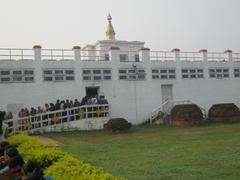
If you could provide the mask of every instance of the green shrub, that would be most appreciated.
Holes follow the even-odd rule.
[[[39,164],[43,169],[47,168],[55,162],[62,157],[68,153],[64,152],[60,149],[52,145],[48,145],[44,144],[41,142],[36,138],[28,136],[22,133],[18,133],[9,137],[8,140],[11,144],[13,144],[17,146],[18,150],[25,160],[32,160]]]
[[[69,155],[66,155],[47,169],[45,172],[46,175],[53,176],[57,180],[71,180],[84,179],[95,180],[120,180],[124,178],[115,177],[110,174],[105,172],[101,169],[98,169],[89,164],[83,162],[76,159]]]
[[[76,159],[69,154],[63,151],[59,148],[55,146],[42,143],[37,138],[31,137],[25,134],[21,133],[15,133],[9,137],[8,140],[11,144],[16,145],[20,154],[22,155],[25,160],[32,160],[38,163],[45,171],[45,175],[52,176],[57,180],[76,180],[80,179],[99,180],[121,180],[124,178],[115,177],[101,169],[88,164]]]

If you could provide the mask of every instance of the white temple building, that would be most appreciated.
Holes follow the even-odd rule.
[[[209,52],[205,49],[202,49],[197,52],[183,52],[176,48],[170,51],[152,51],[148,48],[144,47],[144,42],[140,41],[133,41],[119,40],[115,37],[115,33],[111,22],[112,18],[109,14],[108,19],[108,25],[106,33],[106,39],[98,41],[93,45],[86,45],[85,47],[75,46],[71,49],[43,49],[40,45],[36,45],[31,49],[12,49],[0,48],[0,109],[6,111],[16,113],[23,107],[28,108],[42,106],[46,103],[54,102],[58,99],[62,100],[69,99],[73,100],[77,99],[81,100],[85,95],[104,95],[108,101],[110,106],[108,119],[118,117],[125,118],[134,124],[139,124],[150,118],[152,112],[160,107],[165,101],[180,102],[191,101],[207,111],[213,104],[220,103],[234,103],[238,104],[240,101],[240,53],[234,53],[228,49],[223,52]]]

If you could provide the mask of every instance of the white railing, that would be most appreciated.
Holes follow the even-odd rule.
[[[120,62],[138,62],[140,61],[139,52],[137,51],[120,51],[119,54]],[[123,58],[124,57],[126,58]]]
[[[73,51],[70,49],[42,49],[42,60],[74,60],[74,58]]]
[[[235,61],[240,61],[240,53],[232,53],[232,59]]]
[[[166,51],[150,51],[150,60],[153,61],[172,61],[176,60],[177,57],[175,57],[174,52]],[[203,55],[199,52],[181,52],[180,50],[179,55],[179,60],[182,61],[203,61]],[[225,53],[219,52],[206,52],[206,60],[209,61],[217,61],[221,62],[224,61],[228,61],[228,60]],[[232,59],[236,61],[239,61],[240,59],[240,53],[232,53]]]
[[[80,60],[99,61],[110,61],[110,56],[108,51],[104,50],[84,49],[80,49],[77,51],[74,49],[41,49],[41,60],[73,60],[76,58],[75,55],[79,56]],[[151,61],[173,61],[177,58],[181,61],[201,61],[205,58],[208,61],[217,61],[221,62],[224,61],[228,61],[226,54],[222,52],[206,52],[206,57],[202,57],[204,56],[199,52],[179,52],[179,57],[175,56],[175,52],[165,51],[150,51],[150,57],[149,57]],[[7,48],[0,48],[0,60],[34,60],[34,53],[35,49],[29,49]],[[143,61],[140,59],[139,52],[130,50],[128,51],[119,51],[119,55],[123,57],[119,59],[122,62],[134,62]],[[232,61],[240,61],[240,53],[232,53]],[[125,54],[126,58],[123,58]]]
[[[150,60],[153,61],[172,61],[176,58],[174,58],[174,54],[172,52],[162,51],[150,51]]]
[[[224,53],[218,52],[209,52],[208,51],[207,56],[208,61],[227,61],[227,60]]]
[[[102,50],[81,50],[80,55],[81,53],[81,60],[86,61],[84,60],[89,61],[110,61],[109,52]]]
[[[17,49],[11,48],[13,49],[7,48],[0,48],[0,60],[33,60],[34,58],[33,54],[33,50],[31,49]]]
[[[202,61],[203,59],[200,53],[196,52],[180,52],[180,60],[183,61]]]
[[[169,100],[168,100],[163,103],[158,107],[154,109],[151,113],[150,120],[150,124],[152,124],[153,120],[157,118],[159,114],[159,112],[163,111],[161,112],[165,111],[163,110],[165,106],[169,103]]]
[[[77,107],[65,109],[65,110],[52,111],[44,113],[34,115],[34,116],[21,117],[21,118],[5,120],[4,123],[8,125],[8,132],[12,132],[15,128],[15,130],[24,131],[35,129],[43,128],[49,126],[66,123],[69,122],[84,119],[94,118],[105,117],[109,117],[109,105],[107,104],[99,104],[95,105],[85,105]]]

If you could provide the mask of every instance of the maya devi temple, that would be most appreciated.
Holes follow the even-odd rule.
[[[136,125],[154,119],[161,112],[163,116],[170,113],[174,106],[184,104],[196,104],[204,115],[213,104],[224,103],[232,103],[236,104],[240,102],[240,54],[227,49],[222,52],[210,52],[206,49],[201,49],[194,52],[183,52],[177,48],[167,51],[152,51],[150,47],[145,47],[143,41],[131,41],[118,39],[112,24],[112,18],[108,14],[106,34],[104,40],[98,40],[95,44],[83,46],[75,46],[69,49],[46,49],[37,44],[30,49],[16,49],[0,48],[0,111],[12,112],[16,123],[7,122],[9,126],[23,130],[30,129],[39,129],[46,130],[75,128],[82,129],[102,129],[104,123],[111,118],[124,118]],[[84,96],[93,97],[105,96],[109,104],[89,106],[85,105],[79,107],[40,114],[34,117],[24,118],[16,117],[21,108],[39,107],[51,102],[55,103],[58,99],[63,100],[81,100]]]

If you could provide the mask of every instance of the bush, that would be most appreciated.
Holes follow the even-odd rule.
[[[240,122],[240,111],[238,107],[233,103],[226,103],[222,104],[215,104],[209,109],[208,114],[209,119],[214,122]]]
[[[132,124],[127,121],[126,119],[120,118],[112,118],[114,119],[110,119],[105,125],[104,123],[104,128],[107,129],[111,130],[112,132],[124,130],[127,130],[131,128]]]
[[[9,137],[8,140],[11,144],[13,144],[17,146],[18,150],[25,160],[32,160],[37,163],[44,169],[48,167],[62,157],[67,154],[55,146],[49,145],[44,144],[37,139],[26,135],[22,133],[15,134]]]
[[[200,108],[195,104],[183,104],[179,105],[176,105],[171,111],[171,123],[174,125],[190,125],[199,124],[202,122],[203,118],[203,114]]]
[[[68,155],[66,156],[65,156],[57,162],[52,166],[48,168],[45,172],[46,175],[54,176],[56,179],[67,180],[83,179],[100,180],[120,180],[124,178],[121,178],[114,177],[110,174],[105,172],[101,169],[97,169],[90,165],[91,164],[84,163]]]
[[[11,144],[16,145],[18,149],[20,154],[22,155],[25,160],[31,160],[39,164],[45,171],[45,175],[53,176],[55,180],[62,180],[89,179],[96,180],[94,179],[105,180],[119,180],[124,179],[119,177],[115,177],[101,169],[100,169],[76,159],[69,154],[63,151],[59,148],[55,146],[51,145],[47,145],[40,142],[37,138],[31,137],[22,133],[15,133],[9,137],[8,140]]]

